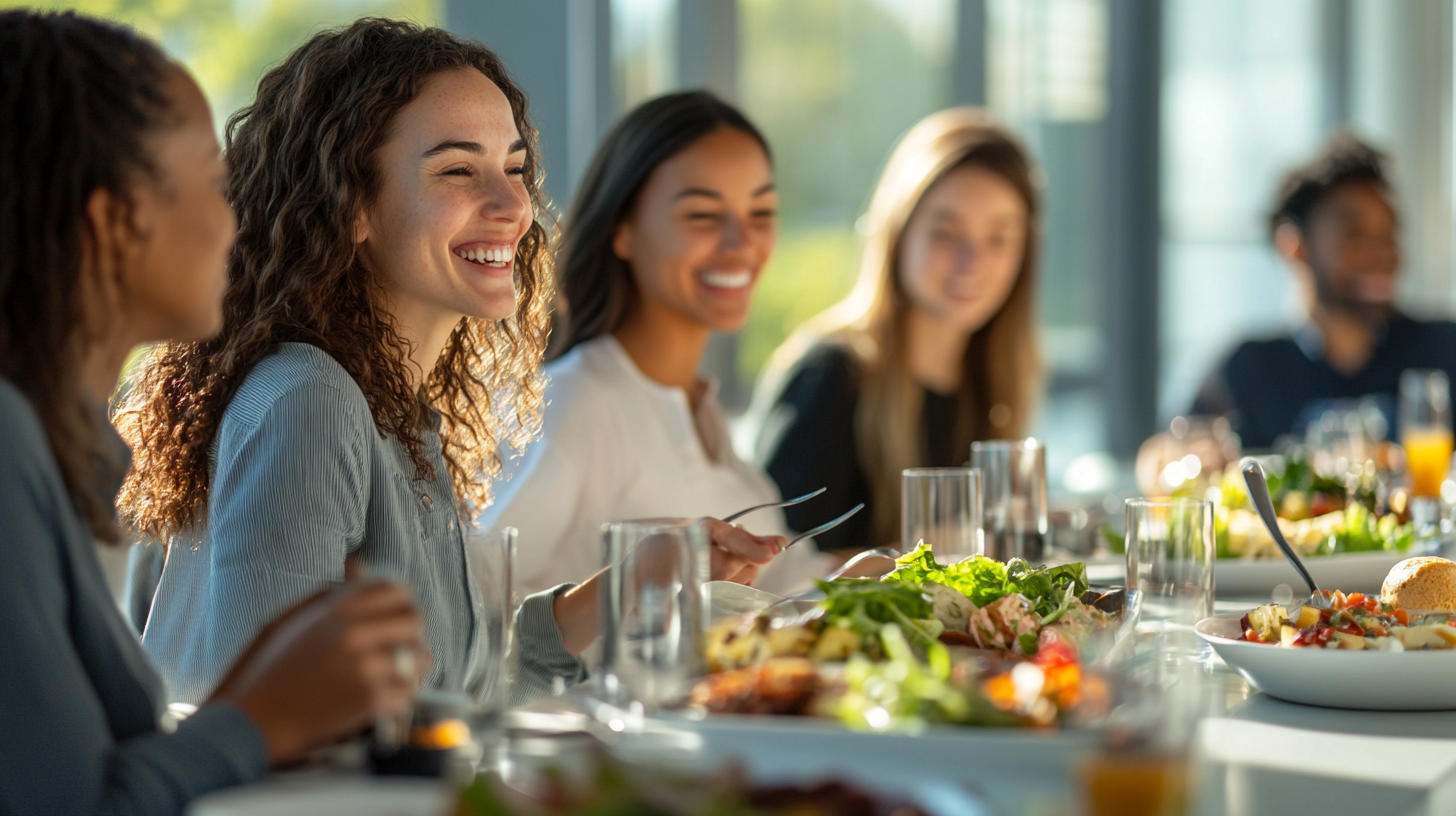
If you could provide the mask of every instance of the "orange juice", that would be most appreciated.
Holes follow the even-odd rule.
[[[1181,816],[1186,812],[1189,790],[1187,757],[1154,755],[1122,755],[1110,753],[1101,755],[1083,763],[1080,772],[1082,792],[1085,798],[1084,811],[1089,816]]]
[[[1453,435],[1448,429],[1427,427],[1408,430],[1402,434],[1402,443],[1405,450],[1411,481],[1412,494],[1416,496],[1435,497],[1440,495],[1441,486],[1449,470],[1453,451]]]

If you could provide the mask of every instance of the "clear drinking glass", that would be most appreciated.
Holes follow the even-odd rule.
[[[950,563],[984,552],[980,471],[973,468],[927,468],[907,469],[902,472],[902,507],[900,547],[907,552],[921,541],[928,542],[940,563]]]
[[[482,646],[475,658],[483,664],[481,687],[467,690],[476,702],[474,728],[488,728],[508,704],[511,686],[515,677],[514,616],[518,606],[513,577],[518,532],[513,526],[494,530],[467,529],[466,550],[469,571],[475,591],[471,602],[476,606]]]
[[[1446,373],[1438,370],[1407,370],[1401,374],[1399,415],[1401,439],[1410,476],[1412,496],[1420,498],[1439,498],[1441,486],[1450,468],[1453,445],[1450,404],[1450,388]]]
[[[1028,438],[1020,440],[999,440],[974,442],[971,447],[971,466],[981,472],[983,498],[984,554],[1000,562],[1016,557],[1039,563],[1044,557],[1048,528],[1046,485],[1045,449],[1037,439]]]
[[[1156,625],[1162,623],[1165,632],[1185,634],[1191,639],[1193,624],[1214,613],[1214,570],[1216,551],[1213,502],[1189,498],[1172,498],[1163,500],[1131,499],[1126,501],[1126,536],[1127,586],[1141,591],[1141,618]]]
[[[605,703],[641,715],[679,702],[687,696],[694,679],[700,674],[703,616],[702,599],[709,568],[709,540],[706,525],[695,519],[650,519],[610,523],[604,526],[605,565],[609,568],[603,600],[601,693]]]

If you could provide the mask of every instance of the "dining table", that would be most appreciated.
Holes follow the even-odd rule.
[[[605,748],[632,761],[704,768],[736,763],[756,784],[801,783],[830,778],[849,780],[874,792],[915,797],[929,812],[952,816],[1074,816],[1085,813],[1087,768],[1109,755],[1105,739],[1093,732],[942,727],[915,734],[850,733],[834,723],[791,717],[695,717],[664,715],[625,725],[600,716],[587,693],[574,692],[514,709],[502,717],[499,738],[484,762],[509,775]],[[1175,756],[1186,763],[1189,816],[1290,816],[1358,813],[1414,816],[1456,813],[1456,711],[1418,712],[1343,710],[1290,703],[1259,692],[1205,647],[1196,647],[1153,674],[1169,716],[1182,719],[1183,744],[1173,746]],[[451,813],[449,783],[365,776],[357,771],[315,770],[278,774],[266,781],[201,798],[189,811],[190,816],[289,816],[293,814],[368,816]],[[1151,665],[1167,660],[1167,643],[1192,633],[1172,631],[1166,621],[1143,619],[1130,661]],[[1267,596],[1218,597],[1217,612],[1241,611],[1268,601]],[[1374,693],[1389,693],[1400,678],[1350,676],[1350,683],[1368,684]]]

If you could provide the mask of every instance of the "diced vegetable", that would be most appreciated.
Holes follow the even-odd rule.
[[[1293,620],[1293,625],[1297,628],[1302,629],[1311,626],[1320,621],[1321,617],[1320,611],[1312,606],[1305,605],[1300,607],[1298,615]]]

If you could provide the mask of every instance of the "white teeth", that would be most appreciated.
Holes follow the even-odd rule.
[[[745,288],[752,283],[752,272],[745,270],[740,271],[708,271],[701,274],[702,281],[710,287],[728,289],[738,289]]]
[[[507,265],[513,260],[513,250],[509,248],[500,249],[488,249],[456,250],[456,254],[463,259],[477,263],[485,263],[495,265]]]

